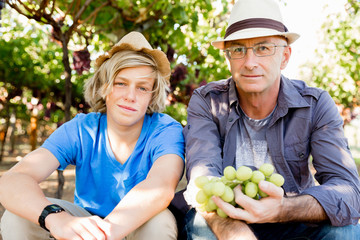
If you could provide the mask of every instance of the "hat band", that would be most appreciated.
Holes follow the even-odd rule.
[[[244,29],[251,28],[267,28],[276,30],[280,32],[288,32],[288,30],[284,24],[278,21],[270,19],[264,18],[252,18],[250,19],[242,20],[234,23],[226,29],[225,38],[233,33]]]

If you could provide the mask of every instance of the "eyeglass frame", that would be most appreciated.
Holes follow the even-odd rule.
[[[253,52],[255,56],[260,57],[265,57],[274,55],[276,52],[276,48],[279,47],[287,47],[290,45],[276,45],[275,43],[271,43],[267,42],[268,43],[260,43],[256,44],[251,47],[239,46],[232,46],[224,50],[224,51],[226,55],[229,59],[241,59],[245,58],[246,55],[248,51],[248,49],[252,49]],[[273,46],[270,46],[274,49],[272,54],[266,55],[257,55],[257,50],[254,50],[255,47],[258,47],[262,45],[266,45],[269,44]],[[240,48],[239,47],[243,48],[245,50],[244,52],[244,56],[240,57],[241,58],[235,57],[237,58],[232,58],[230,54],[230,49],[236,48]]]

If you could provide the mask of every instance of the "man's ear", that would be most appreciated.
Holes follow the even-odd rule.
[[[226,61],[229,72],[231,73],[231,65],[230,61],[226,55],[225,57]]]
[[[285,47],[283,52],[281,64],[280,68],[281,70],[285,69],[289,61],[291,54],[292,51],[291,46],[286,46],[288,47]]]

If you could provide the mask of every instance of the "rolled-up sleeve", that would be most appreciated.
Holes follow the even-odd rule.
[[[333,226],[343,226],[358,223],[360,216],[360,188],[359,177],[354,160],[351,155],[347,140],[344,135],[343,126],[343,122],[333,101],[327,92],[322,93],[314,110],[313,121],[314,121],[311,139],[311,153],[313,157],[313,164],[316,171],[315,178],[320,185],[303,190],[302,194],[312,195],[321,204],[329,218]]]
[[[188,110],[188,122],[183,131],[186,144],[186,160],[187,162],[186,167],[187,179],[189,180],[201,175],[212,176],[219,176],[222,170],[222,147],[218,128],[211,114],[210,105],[200,94],[197,89],[193,94],[189,103]]]

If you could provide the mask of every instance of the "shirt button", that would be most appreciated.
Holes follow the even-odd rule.
[[[232,122],[233,120],[233,118],[229,118],[229,122]]]
[[[306,155],[303,153],[299,153],[298,156],[300,158],[302,158]]]
[[[190,129],[190,125],[188,125],[188,129]]]

